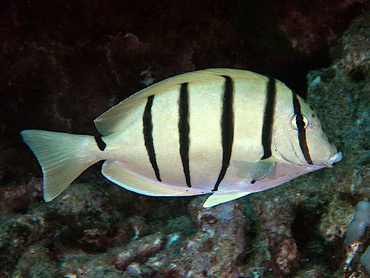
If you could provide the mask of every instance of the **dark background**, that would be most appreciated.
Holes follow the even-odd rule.
[[[149,84],[183,72],[214,67],[227,67],[251,70],[274,76],[290,85],[301,95],[305,96],[307,74],[309,70],[328,66],[331,60],[330,45],[337,41],[352,19],[368,10],[368,1],[328,1],[281,1],[277,0],[257,1],[206,0],[168,1],[135,0],[131,1],[105,0],[58,1],[42,0],[19,1],[2,0],[0,6],[0,185],[22,182],[33,176],[40,176],[41,172],[32,154],[21,140],[18,131],[31,128],[77,133],[97,134],[92,121],[110,107]]]

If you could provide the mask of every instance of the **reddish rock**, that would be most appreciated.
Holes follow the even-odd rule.
[[[183,250],[177,259],[170,264],[166,269],[158,273],[164,277],[182,277],[186,276],[195,277],[205,277],[209,276],[226,277],[239,277],[238,270],[236,263],[237,259],[244,252],[244,232],[246,220],[239,202],[237,201],[226,203],[206,210],[202,206],[205,198],[198,198],[190,203],[189,208],[193,218],[197,222],[199,229],[195,235],[185,242],[182,248]]]
[[[109,250],[109,255],[112,259],[112,264],[118,269],[124,270],[130,265],[134,262],[144,262],[148,260],[148,258],[159,252],[165,245],[166,241],[166,237],[160,233],[155,234],[146,236],[139,239],[131,241],[128,245],[119,246]],[[137,270],[139,266],[135,263],[131,268],[131,271]]]

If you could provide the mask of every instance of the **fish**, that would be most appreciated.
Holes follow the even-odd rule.
[[[299,176],[326,167],[330,167],[343,159],[343,154],[328,138],[323,129],[322,124],[314,108],[284,83],[272,77],[246,70],[222,68],[212,68],[185,73],[169,78],[145,88],[122,101],[95,119],[94,123],[101,136],[82,135],[31,129],[21,131],[21,137],[37,158],[43,173],[43,197],[46,203],[56,198],[86,169],[99,161],[104,160],[101,171],[104,177],[127,190],[148,196],[167,197],[175,197],[211,194],[202,206],[208,208],[243,197],[249,194],[266,190],[278,186]]]

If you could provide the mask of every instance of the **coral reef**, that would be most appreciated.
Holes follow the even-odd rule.
[[[338,253],[336,257],[337,265],[336,277],[367,277],[366,270],[361,266],[360,259],[361,255],[366,249],[366,244],[360,246],[355,242],[347,247],[342,245],[344,233],[355,213],[355,207],[360,201],[369,199],[369,161],[370,155],[369,136],[370,132],[369,123],[370,92],[369,79],[369,60],[366,55],[369,45],[367,38],[370,34],[369,22],[370,14],[366,13],[354,20],[336,46],[332,48],[333,65],[326,69],[311,72],[308,77],[311,91],[309,95],[320,113],[324,103],[328,106],[337,107],[329,113],[323,114],[323,121],[329,123],[340,142],[339,148],[341,148],[346,158],[341,165],[342,173],[338,172],[338,179],[334,188],[329,191],[333,199],[328,205],[323,217],[320,221],[320,232],[329,244],[341,249],[343,254]],[[366,242],[366,236],[362,240]]]
[[[298,254],[297,245],[290,229],[293,220],[292,215],[292,208],[286,196],[275,196],[270,199],[266,199],[263,195],[250,200],[247,203],[250,226],[247,235],[247,247],[242,260],[241,268],[244,274],[250,275],[246,277],[272,277],[291,274],[295,270],[298,265]]]
[[[14,275],[34,277],[42,273],[44,268],[48,268],[43,277],[53,277],[57,274],[69,277],[97,277],[105,272],[108,277],[131,277],[130,275],[148,277],[181,277],[185,275],[192,277],[204,275],[215,275],[219,277],[239,277],[236,263],[239,255],[243,253],[244,243],[245,218],[242,208],[238,202],[233,202],[207,210],[203,209],[204,198],[197,198],[190,202],[188,209],[195,223],[189,222],[188,218],[178,218],[165,224],[156,220],[152,223],[143,223],[139,217],[127,218],[111,211],[112,206],[106,204],[112,201],[93,185],[83,184],[74,184],[58,201],[48,204],[42,203],[26,214],[16,218],[4,217],[1,223],[10,223],[2,226],[2,262],[0,266],[4,273],[15,267]],[[146,232],[142,234],[137,226],[146,226]],[[186,227],[182,228],[177,221],[183,221]],[[54,259],[64,263],[58,265]],[[166,234],[157,230],[163,230]]]
[[[3,140],[0,144],[0,277],[165,277],[280,277],[366,277],[370,274],[361,262],[361,257],[366,257],[370,236],[367,232],[356,242],[348,246],[344,242],[346,229],[354,216],[358,202],[370,199],[370,114],[370,63],[369,59],[370,13],[365,11],[369,3],[358,1],[314,1],[308,7],[305,1],[269,1],[258,3],[251,1],[180,1],[176,2],[160,1],[85,1],[72,3],[39,1],[22,2],[5,0],[1,11],[0,58],[0,79],[1,89],[0,129]],[[284,185],[209,209],[201,208],[206,196],[182,198],[161,198],[147,197],[126,191],[102,178],[97,165],[88,170],[58,198],[49,203],[42,202],[40,171],[36,161],[18,135],[21,129],[34,128],[94,134],[93,119],[112,105],[149,84],[178,73],[208,67],[231,67],[255,70],[288,80],[286,68],[290,67],[299,86],[306,87],[301,62],[327,44],[328,39],[333,39],[330,53],[332,61],[315,61],[316,66],[326,64],[325,68],[309,71],[307,99],[318,111],[328,135],[344,154],[344,160],[334,167],[303,176]],[[320,21],[312,20],[320,14]],[[293,40],[297,48],[290,46]]]
[[[363,245],[364,241],[364,235],[366,234],[366,230],[370,227],[370,203],[367,201],[360,201],[357,206],[357,210],[354,217],[348,226],[346,233],[346,237],[344,243],[347,247],[347,253],[346,266],[345,270],[350,272],[353,268],[352,261],[358,257],[357,251],[364,249]],[[367,270],[367,272],[370,272],[370,247],[361,255],[361,263]]]
[[[158,277],[239,277],[237,262],[238,257],[243,253],[244,247],[244,230],[246,223],[242,208],[238,202],[231,202],[205,210],[202,206],[206,198],[198,198],[190,203],[188,208],[192,217],[197,224],[198,228],[197,233],[184,242],[180,255],[164,271],[160,272]]]

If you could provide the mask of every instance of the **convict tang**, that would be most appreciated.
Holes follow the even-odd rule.
[[[256,192],[272,188],[306,173],[330,166],[342,159],[342,154],[329,140],[323,130],[322,125],[315,110],[285,84],[273,78],[249,71],[233,69],[208,69],[182,74],[165,80],[140,91],[113,107],[93,121],[102,137],[96,137],[38,130],[25,130],[20,133],[22,137],[38,159],[43,172],[43,195],[46,202],[51,201],[63,192],[83,171],[96,162],[103,160],[102,173],[106,178],[128,190],[151,196],[187,196],[212,193],[203,206],[210,207]]]

